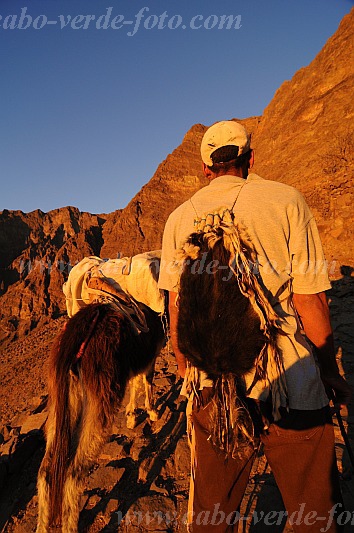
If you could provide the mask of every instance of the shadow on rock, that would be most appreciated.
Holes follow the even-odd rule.
[[[129,513],[137,517],[137,511],[131,512],[132,508],[139,501],[147,497],[147,509],[151,508],[151,496],[157,505],[157,499],[167,500],[159,503],[162,509],[168,500],[169,514],[177,512],[173,494],[173,483],[169,485],[166,479],[162,480],[160,474],[167,460],[174,453],[179,440],[186,433],[185,401],[176,402],[180,391],[180,383],[176,383],[159,399],[160,411],[160,419],[151,426],[148,421],[143,427],[136,427],[134,439],[120,435],[112,436],[111,443],[120,446],[126,457],[109,460],[104,467],[99,467],[94,474],[97,478],[96,485],[100,487],[89,490],[85,492],[86,502],[80,515],[79,530],[86,531],[100,520],[100,516],[110,515],[109,523],[102,525],[101,532],[117,532],[117,525],[124,524],[124,517],[129,531],[133,531],[131,521],[127,516]],[[165,531],[169,531],[169,525]]]

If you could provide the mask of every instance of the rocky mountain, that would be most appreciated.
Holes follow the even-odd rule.
[[[285,182],[298,188],[305,196],[314,214],[319,226],[328,261],[332,262],[333,274],[338,274],[339,266],[353,261],[353,223],[354,141],[353,125],[354,115],[354,8],[342,21],[337,31],[327,42],[321,51],[308,67],[300,69],[291,80],[283,83],[266,109],[255,133],[253,139],[256,157],[255,171],[266,178]]]
[[[202,170],[199,155],[199,148],[201,139],[205,130],[204,126],[197,124],[188,131],[179,147],[174,150],[159,166],[151,179],[131,201],[116,220],[112,229],[109,225],[103,229],[104,241],[102,251],[103,257],[116,257],[118,251],[128,256],[141,251],[157,249],[161,248],[161,237],[165,221],[171,211],[195,192],[206,183]]]
[[[89,533],[187,533],[185,522],[189,489],[190,455],[186,432],[185,401],[179,395],[181,381],[176,379],[176,360],[167,346],[157,358],[154,377],[154,400],[159,419],[151,423],[143,409],[139,409],[139,425],[133,429],[128,429],[125,408],[129,398],[127,394],[121,407],[117,409],[111,435],[84,481],[84,493],[80,505],[79,531]],[[65,318],[61,317],[44,326],[36,328],[22,339],[14,342],[4,352],[0,367],[0,381],[3,401],[0,416],[0,531],[4,533],[29,533],[35,531],[38,511],[38,500],[36,482],[39,466],[44,454],[43,426],[48,415],[46,390],[47,355],[55,338],[65,322]],[[265,530],[261,522],[251,525],[252,515],[273,517],[273,533],[293,533],[293,528],[286,521],[286,512],[277,486],[261,447],[251,473],[249,483],[241,505],[242,526],[239,530],[245,533]],[[340,370],[354,387],[353,331],[354,307],[354,278],[347,276],[334,282],[330,293],[331,303],[330,307]],[[353,470],[336,417],[334,417],[335,447],[342,491],[347,515],[345,533],[352,533],[352,513],[354,509]],[[347,416],[342,411],[349,437],[353,447],[354,429],[354,417],[350,407]],[[138,407],[145,405],[142,383],[137,395]],[[281,513],[275,527],[274,511]]]
[[[83,257],[91,254],[114,258],[118,254],[129,255],[160,248],[164,224],[171,211],[206,183],[201,170],[199,147],[206,126],[197,123],[187,132],[182,142],[159,166],[151,179],[124,209],[105,215],[82,213],[74,207],[66,207],[46,213],[36,211],[26,214],[19,211],[3,211],[0,216],[0,341],[20,337],[34,327],[56,317],[65,310],[61,289],[69,268]],[[261,117],[252,117],[242,121],[251,133],[256,155],[255,171],[266,178],[281,181],[295,186],[304,194],[316,217],[333,277],[338,276],[342,265],[350,265],[353,260],[353,199],[354,139],[351,127],[354,115],[354,8],[342,21],[338,29],[310,65],[299,70],[291,80],[283,83]]]
[[[188,131],[179,147],[174,150],[158,167],[153,177],[130,202],[116,221],[113,232],[108,230],[108,225],[105,225],[103,230],[104,242],[101,253],[106,257],[115,257],[117,252],[129,255],[142,251],[146,251],[160,248],[163,230],[167,217],[175,208],[208,183],[203,174],[200,156],[200,142],[207,127],[197,123]],[[259,120],[256,116],[242,121],[246,127],[253,131]]]
[[[6,533],[27,533],[36,529],[37,510],[36,477],[44,451],[43,426],[47,416],[47,355],[57,334],[65,322],[65,305],[61,287],[70,267],[85,256],[117,257],[118,252],[127,255],[159,248],[165,219],[174,208],[204,184],[199,157],[199,145],[206,127],[198,123],[188,131],[179,147],[166,157],[151,179],[123,210],[101,215],[83,213],[74,207],[64,207],[45,214],[39,210],[29,213],[5,210],[0,213],[0,339],[2,343],[0,373],[2,396],[0,412],[0,530]],[[354,9],[343,20],[338,30],[310,65],[302,69],[280,87],[262,117],[253,117],[242,121],[251,132],[256,155],[255,171],[264,177],[292,184],[302,191],[315,214],[332,270],[333,286],[329,292],[331,316],[338,364],[349,383],[354,386],[354,349],[353,204],[353,135],[351,129],[354,112]],[[111,437],[85,480],[84,493],[81,503],[80,530],[95,533],[99,531],[125,533],[186,532],[185,515],[187,508],[190,453],[185,432],[185,408],[179,397],[180,383],[176,378],[176,363],[168,345],[157,360],[154,379],[156,407],[160,416],[156,422],[150,422],[141,410],[141,423],[133,430],[126,428],[125,410],[126,398],[117,413]],[[242,530],[248,532],[260,528],[249,525],[253,513],[283,512],[282,500],[264,455],[260,450],[241,506]],[[354,510],[353,471],[338,423],[334,417],[337,461],[345,507],[350,511]],[[353,446],[354,416],[350,405],[344,423]],[[285,518],[277,530],[289,533],[294,531]],[[143,396],[140,390],[139,405],[143,405]],[[345,531],[352,531],[349,523]]]
[[[202,186],[207,183],[203,175],[199,158],[199,145],[206,127],[202,125],[195,125],[186,134],[181,144],[160,164],[151,180],[131,201],[125,209],[102,215],[94,215],[80,212],[77,208],[67,207],[44,213],[39,210],[29,213],[5,210],[0,215],[0,342],[20,338],[38,325],[42,325],[66,311],[62,291],[62,285],[72,267],[85,256],[96,255],[106,258],[115,258],[118,254],[129,255],[160,248],[164,224],[170,212]],[[247,124],[254,124],[258,119],[246,119]]]
[[[102,226],[107,219],[101,216],[82,213],[75,207],[67,207],[44,213],[40,209],[27,214],[20,211],[3,211],[0,215],[0,270],[1,276],[0,341],[22,336],[37,325],[46,323],[50,317],[54,318],[65,311],[65,304],[61,288],[70,267],[87,255],[98,255],[102,246]]]

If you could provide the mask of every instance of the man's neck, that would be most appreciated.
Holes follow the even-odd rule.
[[[233,169],[235,168],[223,172],[217,173],[213,173],[212,176],[209,177],[210,181],[221,176],[229,175],[246,179],[248,174],[248,169],[246,173],[242,168],[238,169]]]

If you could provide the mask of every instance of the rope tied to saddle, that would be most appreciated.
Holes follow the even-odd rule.
[[[85,282],[87,285],[87,291],[93,297],[92,302],[111,303],[118,308],[119,312],[128,319],[135,334],[146,333],[149,331],[144,314],[135,301],[130,295],[125,293],[116,283],[109,278],[107,278],[100,272],[99,268],[90,270],[85,276]]]
[[[118,288],[107,278],[106,278],[98,272],[93,273],[89,271],[85,277],[88,292],[93,295],[92,303],[105,303],[113,305],[129,322],[135,335],[139,335],[141,332],[145,333],[149,331],[144,314],[133,299]],[[81,359],[85,352],[87,346],[94,332],[99,316],[98,309],[91,323],[87,334],[76,356],[76,360]]]

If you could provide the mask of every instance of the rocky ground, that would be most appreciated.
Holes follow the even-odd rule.
[[[156,364],[155,395],[159,417],[158,422],[150,422],[142,410],[140,424],[133,430],[127,429],[123,406],[118,410],[111,438],[104,447],[98,460],[92,468],[86,482],[81,504],[79,531],[88,533],[105,532],[131,533],[158,532],[186,532],[184,518],[187,508],[189,473],[189,452],[185,429],[184,401],[179,397],[180,383],[176,378],[176,367],[173,355],[166,348]],[[46,417],[46,362],[51,343],[65,320],[61,317],[43,328],[12,344],[2,351],[0,375],[1,393],[0,462],[0,531],[8,533],[27,533],[35,531],[37,511],[36,478],[44,450],[43,427]],[[350,269],[343,272],[343,277],[333,282],[333,288],[330,292],[330,304],[339,363],[349,382],[354,386],[354,281]],[[242,506],[242,515],[246,518],[240,522],[239,532],[263,533],[264,525],[260,522],[251,526],[247,519],[251,514],[284,509],[280,495],[264,456],[261,451],[252,473]],[[354,515],[354,496],[353,473],[336,418],[335,425],[337,458],[341,476],[342,489],[347,508]],[[350,439],[354,441],[354,414],[350,408],[344,416]],[[284,517],[281,524],[273,525],[272,532],[291,533],[292,529]],[[353,524],[346,531],[353,531]]]

